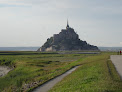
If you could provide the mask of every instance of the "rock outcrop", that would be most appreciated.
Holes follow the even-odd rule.
[[[89,44],[85,41],[80,40],[78,35],[74,30],[73,28],[69,27],[68,22],[67,25],[66,29],[62,29],[60,33],[58,34],[54,34],[53,37],[48,38],[47,40],[42,47],[41,47],[36,51],[66,51],[81,50],[99,50],[97,46],[94,46]]]

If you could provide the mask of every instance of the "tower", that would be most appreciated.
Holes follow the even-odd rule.
[[[66,29],[69,28],[68,19],[67,20],[67,24]]]

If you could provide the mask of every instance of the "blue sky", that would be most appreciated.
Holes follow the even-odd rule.
[[[67,18],[68,18],[70,27],[73,27],[77,33],[78,33],[81,40],[85,40],[86,41],[90,44],[98,46],[108,46],[112,47],[113,46],[117,46],[122,47],[122,0],[0,0],[0,47],[5,47],[28,46],[41,46],[46,40],[48,38],[58,33],[63,29],[66,27]]]

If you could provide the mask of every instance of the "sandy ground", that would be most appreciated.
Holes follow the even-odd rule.
[[[13,69],[8,68],[10,67],[4,66],[0,66],[0,77],[4,76],[5,75],[11,70]]]
[[[111,59],[116,68],[116,69],[120,75],[120,76],[122,80],[122,55],[111,55],[110,59]]]
[[[33,91],[34,92],[48,92],[54,85],[60,81],[65,77],[74,71],[79,67],[77,66],[71,69],[65,73],[55,78],[40,86]]]

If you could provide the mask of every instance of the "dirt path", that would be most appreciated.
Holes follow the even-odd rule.
[[[5,66],[0,66],[0,77],[1,77],[7,74],[11,69],[9,67]]]
[[[37,88],[32,92],[48,92],[54,85],[60,81],[65,77],[74,71],[79,67],[77,66],[71,69],[65,73],[51,80]]]
[[[110,57],[112,61],[116,68],[116,69],[120,75],[121,79],[122,77],[122,55],[111,55],[111,57]]]

